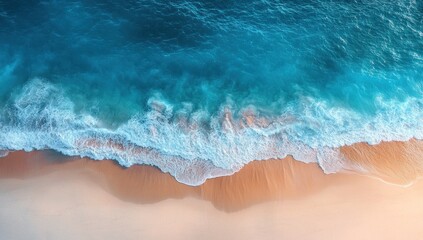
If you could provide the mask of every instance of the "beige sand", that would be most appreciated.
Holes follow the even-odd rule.
[[[258,204],[240,211],[228,213],[218,210],[208,202],[192,198],[170,199],[150,204],[135,204],[122,201],[100,188],[86,171],[75,170],[66,172],[60,171],[27,180],[11,179],[0,180],[0,227],[1,239],[205,239],[362,239],[423,239],[423,233],[423,184],[419,183],[406,189],[388,185],[372,179],[355,176],[343,176],[341,182],[337,182],[306,197],[290,200]]]
[[[28,178],[45,174],[56,171],[78,170],[88,172],[99,185],[122,200],[140,203],[150,203],[172,198],[194,197],[210,201],[213,205],[222,210],[229,211],[236,211],[260,202],[279,199],[292,199],[309,194],[330,184],[329,179],[316,164],[307,164],[296,161],[289,157],[282,160],[255,161],[247,165],[239,172],[231,176],[212,179],[200,186],[194,187],[179,183],[171,175],[163,173],[157,168],[149,166],[133,166],[129,168],[124,168],[109,160],[98,161],[76,158],[68,158],[58,157],[62,160],[57,162],[58,156],[39,151],[29,153],[18,151],[10,154],[6,157],[0,159],[0,178]]]
[[[377,145],[370,145],[363,143],[358,143],[351,146],[343,147],[341,148],[341,152],[354,163],[364,167],[369,170],[371,175],[375,175],[384,180],[393,183],[404,185],[412,183],[423,174],[423,141],[418,141],[412,138],[410,141],[404,142],[383,142]]]
[[[0,239],[423,239],[423,180],[407,188],[390,185],[378,180],[351,174],[324,175],[317,165],[300,163],[291,159],[253,162],[232,176],[213,179],[198,187],[191,187],[178,183],[170,176],[152,167],[140,166],[124,169],[110,161],[77,160],[57,162],[57,156],[44,152],[23,153],[16,152],[0,160],[0,204]],[[419,160],[419,143],[384,143],[379,147],[357,146],[341,149],[347,157],[359,164],[377,163],[377,172],[386,172],[382,161],[395,161],[396,156],[410,154]],[[372,157],[361,160],[360,154]],[[403,158],[407,163],[410,158]],[[388,159],[385,155],[394,157]]]

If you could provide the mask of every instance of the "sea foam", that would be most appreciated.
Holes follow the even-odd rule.
[[[377,143],[381,141],[406,140],[412,138],[423,139],[423,100],[415,97],[410,97],[402,101],[377,99],[378,111],[372,115],[361,114],[340,106],[330,106],[327,102],[309,97],[301,99],[278,116],[263,117],[251,106],[237,111],[229,104],[223,105],[218,113],[212,114],[204,110],[192,111],[188,102],[182,110],[174,110],[171,103],[160,96],[153,96],[148,100],[148,111],[141,111],[125,122],[114,128],[110,128],[97,117],[85,112],[77,112],[74,104],[57,83],[53,84],[45,80],[37,78],[27,83],[22,89],[13,95],[2,111],[0,130],[0,148],[2,152],[12,150],[29,150],[52,149],[67,155],[86,157],[98,160],[113,159],[123,166],[128,167],[135,164],[145,164],[157,166],[164,172],[168,172],[180,182],[191,185],[199,185],[209,178],[233,174],[250,161],[283,158],[290,154],[297,160],[305,162],[317,162],[326,173],[331,173],[346,169],[354,170],[354,166],[349,165],[338,151],[338,147],[359,142]]]

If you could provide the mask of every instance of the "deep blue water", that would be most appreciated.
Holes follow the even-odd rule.
[[[423,0],[404,0],[342,1],[330,0],[280,1],[198,1],[132,0],[126,1],[0,0],[0,149],[13,150],[53,149],[69,155],[88,156],[95,159],[111,158],[126,166],[134,164],[151,164],[169,172],[182,182],[196,185],[210,177],[231,174],[250,161],[293,155],[297,160],[319,163],[325,172],[333,172],[347,167],[335,147],[361,142],[377,143],[383,140],[423,139]]]

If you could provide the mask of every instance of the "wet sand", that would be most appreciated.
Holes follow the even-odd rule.
[[[281,160],[255,161],[247,165],[239,172],[231,176],[210,179],[200,186],[190,186],[177,182],[170,174],[164,173],[152,166],[136,165],[125,169],[113,161],[107,160],[98,161],[82,158],[65,157],[49,152],[36,151],[30,153],[19,151],[11,153],[6,157],[0,159],[0,178],[13,178],[28,179],[58,171],[77,171],[84,172],[92,178],[98,185],[122,200],[138,203],[152,203],[171,198],[193,197],[209,201],[217,208],[226,211],[236,211],[260,202],[286,198],[296,198],[320,189],[327,185],[329,180],[316,164],[307,164],[293,160],[291,157]]]
[[[423,199],[423,181],[418,181],[408,188],[385,183],[374,178],[344,173],[325,175],[317,165],[298,162],[290,158],[281,160],[256,161],[247,165],[239,172],[233,175],[209,180],[201,186],[193,187],[179,183],[170,176],[151,166],[135,166],[125,169],[111,161],[97,161],[64,157],[51,152],[15,152],[0,160],[0,231],[5,239],[193,239],[383,239],[422,239]],[[423,160],[421,141],[382,143],[376,146],[360,144],[340,149],[351,162],[362,166],[372,164],[372,173],[397,183],[408,183],[420,176],[420,170],[414,166]]]
[[[342,147],[340,150],[352,163],[363,167],[368,170],[368,174],[375,176],[385,181],[396,184],[403,185],[407,185],[412,183],[423,175],[423,141],[412,139],[410,141],[404,142],[392,141],[394,142],[382,142],[376,145],[371,145],[364,143],[358,143],[351,146]]]

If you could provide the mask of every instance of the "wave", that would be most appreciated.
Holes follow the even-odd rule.
[[[339,151],[338,147],[359,142],[377,143],[381,141],[406,140],[412,138],[423,139],[423,100],[416,97],[409,97],[404,101],[379,99],[375,101],[379,110],[373,115],[362,114],[339,106],[330,106],[326,101],[310,98],[304,98],[289,106],[279,115],[262,117],[252,105],[236,111],[230,104],[222,105],[219,112],[213,115],[204,110],[192,111],[188,103],[184,108],[175,110],[170,102],[157,96],[151,97],[148,101],[149,111],[141,111],[116,128],[110,128],[100,119],[88,113],[75,111],[75,105],[60,87],[40,78],[36,78],[27,83],[20,92],[14,94],[2,110],[0,130],[0,148],[2,156],[10,150],[23,150],[27,151],[47,149],[55,150],[67,155],[86,157],[98,160],[107,159],[114,159],[121,165],[126,167],[136,164],[153,165],[172,175],[180,182],[191,185],[199,185],[209,178],[233,174],[250,161],[283,158],[289,155],[302,162],[317,162],[325,173],[333,173],[344,169],[362,171],[358,167],[348,163]]]

